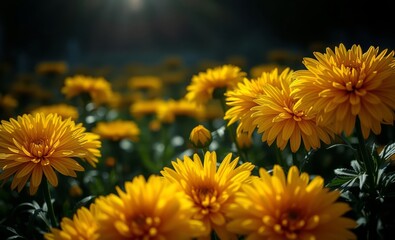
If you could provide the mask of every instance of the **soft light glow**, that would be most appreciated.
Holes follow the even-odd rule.
[[[136,12],[141,10],[143,7],[143,0],[129,0],[128,3],[129,1],[129,6],[132,11],[136,11]]]

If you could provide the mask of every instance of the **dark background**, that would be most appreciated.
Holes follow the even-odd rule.
[[[349,47],[353,44],[361,44],[365,49],[371,45],[382,48],[394,48],[395,42],[394,15],[395,1],[368,1],[367,5],[359,1],[333,0],[307,0],[303,1],[281,0],[265,1],[261,0],[87,0],[2,0],[0,4],[0,61],[10,64],[18,71],[31,71],[37,62],[47,60],[66,60],[71,66],[81,64],[117,64],[135,59],[152,61],[166,54],[178,54],[195,59],[202,57],[220,58],[233,54],[242,54],[253,62],[263,61],[265,53],[276,48],[299,50],[309,55],[313,45],[320,44],[326,46],[338,45],[341,41]]]

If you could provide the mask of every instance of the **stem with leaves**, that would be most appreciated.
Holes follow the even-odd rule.
[[[51,221],[52,227],[58,227],[58,223],[55,215],[53,205],[51,199],[50,193],[49,186],[47,179],[46,178],[43,182],[43,189],[44,199],[47,205],[48,211],[49,216]]]

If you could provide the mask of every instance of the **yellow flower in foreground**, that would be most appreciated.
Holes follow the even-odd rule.
[[[30,194],[35,194],[41,182],[43,173],[51,185],[57,186],[58,181],[55,170],[64,175],[69,176],[76,177],[75,171],[82,171],[85,169],[72,158],[80,158],[86,160],[90,165],[95,166],[100,156],[100,151],[101,143],[98,135],[91,133],[85,131],[81,124],[76,124],[70,119],[62,120],[62,118],[56,114],[45,115],[42,113],[34,115],[26,114],[22,116],[18,116],[16,120],[11,118],[10,121],[1,120],[0,131],[0,167],[3,171],[0,174],[0,180],[7,181],[14,174],[11,189],[17,188],[19,192],[30,178]]]
[[[193,155],[193,159],[185,155],[183,161],[177,158],[177,162],[172,163],[175,170],[166,167],[161,173],[169,181],[178,183],[183,190],[193,201],[196,208],[198,208],[198,212],[194,214],[194,218],[204,222],[207,237],[213,229],[221,239],[233,239],[236,235],[232,234],[226,230],[226,223],[227,221],[226,214],[228,207],[234,200],[234,196],[239,189],[242,183],[249,179],[252,170],[254,166],[250,163],[244,163],[237,167],[239,158],[232,159],[232,154],[230,153],[226,156],[217,169],[217,157],[215,152],[206,152],[203,164],[198,154]]]
[[[212,137],[210,131],[202,125],[199,125],[194,128],[191,131],[189,139],[193,146],[197,148],[205,148],[209,146],[212,140]]]
[[[72,219],[64,217],[60,224],[60,229],[55,228],[51,228],[51,232],[44,234],[44,238],[47,240],[70,240],[74,239],[85,240],[95,240],[100,239],[97,232],[98,226],[95,217],[95,205],[91,204],[89,209],[83,207],[77,210]]]
[[[141,175],[134,178],[132,182],[126,182],[124,191],[117,187],[117,195],[113,194],[106,196],[97,198],[95,202],[97,209],[96,219],[99,225],[99,229],[100,239],[118,240],[127,239],[166,239],[170,240],[185,239],[190,239],[200,235],[203,231],[203,227],[202,222],[190,219],[194,211],[193,204],[182,191],[181,193],[176,184],[171,184],[159,176],[151,175],[147,181]]]
[[[336,202],[340,195],[339,191],[330,191],[324,187],[324,180],[318,176],[309,182],[309,175],[305,173],[300,174],[296,166],[291,167],[286,178],[281,166],[275,165],[272,176],[265,169],[260,169],[260,178],[255,179],[249,184],[244,184],[234,203],[229,207],[228,216],[233,219],[227,226],[229,231],[246,236],[246,239],[304,239],[337,240],[356,239],[356,236],[349,230],[357,226],[356,221],[342,216],[351,209],[346,203]]]
[[[100,122],[91,130],[95,133],[101,136],[101,138],[106,139],[110,139],[114,141],[116,141],[124,139],[128,139],[135,142],[139,140],[140,130],[136,123],[132,121],[122,120],[114,120],[116,121],[108,122]]]
[[[64,119],[66,119],[70,117],[73,121],[74,120],[78,119],[79,114],[77,108],[73,106],[65,104],[53,104],[55,105],[42,106],[35,109],[30,113],[33,115],[34,115],[41,112],[45,114],[46,115],[51,113],[55,113],[62,117]]]
[[[101,77],[97,78],[87,76],[79,75],[74,76],[66,78],[64,87],[61,90],[62,93],[65,94],[66,98],[71,98],[85,93],[89,94],[92,101],[97,104],[102,104],[110,102],[112,97],[113,93],[110,82]]]
[[[295,72],[296,81],[292,85],[293,91],[293,95],[301,99],[297,108],[306,108],[313,106],[314,110],[318,112],[319,125],[334,125],[335,132],[339,133],[343,131],[348,135],[352,134],[355,125],[356,117],[360,119],[361,126],[364,138],[368,137],[371,131],[376,134],[381,133],[381,123],[386,124],[393,124],[395,117],[395,66],[394,51],[387,53],[387,49],[379,53],[379,48],[370,47],[367,52],[363,53],[360,45],[353,45],[348,51],[342,43],[333,51],[328,47],[325,53],[314,52],[315,59],[305,57],[303,63],[308,70],[300,70]]]
[[[292,152],[296,152],[300,147],[302,141],[307,151],[313,148],[319,148],[322,141],[329,144],[334,134],[328,128],[317,126],[315,116],[311,109],[302,109],[296,110],[295,107],[297,100],[290,95],[290,88],[292,71],[284,70],[282,74],[278,78],[278,82],[274,84],[265,84],[264,89],[265,94],[260,95],[255,101],[258,105],[251,108],[252,114],[254,121],[258,128],[257,132],[262,134],[262,141],[267,142],[270,146],[275,140],[278,147],[283,150],[289,142],[290,146]]]
[[[246,74],[245,72],[242,72],[240,68],[232,65],[225,65],[218,67],[214,68],[210,68],[205,72],[200,72],[199,75],[194,75],[190,84],[187,89],[186,99],[190,101],[195,101],[198,103],[205,103],[212,98],[213,93],[215,89],[225,88],[228,89],[232,89],[236,86],[238,82],[242,81]]]

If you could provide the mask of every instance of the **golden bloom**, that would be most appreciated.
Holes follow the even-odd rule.
[[[145,116],[154,116],[157,114],[158,108],[162,106],[164,100],[160,99],[156,99],[152,100],[140,100],[134,103],[130,106],[130,111],[133,117],[139,119]]]
[[[275,68],[268,72],[263,72],[259,78],[250,80],[245,78],[243,82],[238,83],[237,87],[234,89],[225,93],[226,99],[226,103],[230,108],[225,112],[224,120],[229,120],[228,126],[235,123],[235,122],[239,121],[237,129],[237,135],[245,133],[251,138],[252,133],[253,133],[257,126],[254,122],[256,117],[251,116],[253,113],[252,108],[259,105],[256,101],[259,97],[265,93],[264,86],[270,84],[279,88],[281,88],[281,83],[284,78],[289,78],[290,70],[289,68],[284,69],[279,75],[278,70],[279,69]]]
[[[163,177],[152,175],[146,181],[142,175],[134,177],[133,181],[125,183],[124,191],[117,187],[117,194],[111,194],[107,196],[102,196],[96,199],[95,203],[97,207],[96,219],[99,225],[99,229],[100,239],[120,240],[125,239],[190,239],[199,235],[203,232],[203,226],[201,222],[192,219],[191,217],[194,212],[193,203],[189,200],[185,194],[178,189],[177,185],[164,181]]]
[[[271,72],[275,69],[278,69],[278,71],[282,71],[286,69],[286,67],[281,66],[277,64],[260,64],[262,65],[257,65],[252,67],[250,70],[249,75],[250,73],[251,78],[257,78],[261,77],[263,73],[270,72]]]
[[[202,116],[204,109],[202,105],[196,104],[196,102],[191,102],[184,99],[176,100],[170,99],[166,101],[164,101],[158,106],[157,111],[157,116],[160,121],[166,123],[173,123],[176,119],[178,117],[188,117],[196,119],[198,119]]]
[[[115,120],[111,122],[101,122],[97,123],[96,127],[93,128],[92,131],[100,136],[101,138],[106,139],[110,139],[114,141],[116,141],[124,139],[128,139],[135,142],[139,140],[140,130],[136,123],[132,121],[124,120]]]
[[[89,209],[82,207],[74,214],[72,219],[65,217],[62,220],[60,224],[60,229],[56,228],[51,228],[51,232],[43,234],[46,240],[69,240],[73,239],[86,240],[95,240],[100,239],[98,232],[98,226],[95,217],[95,205],[91,204]]]
[[[101,77],[97,78],[81,75],[77,75],[73,77],[69,77],[65,79],[65,84],[61,91],[67,98],[71,98],[85,93],[89,94],[90,98],[94,103],[99,105],[101,104],[108,103],[111,99],[113,94],[110,82]]]
[[[204,110],[200,116],[199,115],[198,120],[203,121],[213,120],[218,119],[222,119],[224,116],[224,111],[221,105],[221,102],[217,99],[212,99],[214,100],[210,100],[204,105],[202,105]]]
[[[148,126],[150,130],[150,131],[154,132],[158,132],[161,129],[162,125],[161,121],[158,120],[158,119],[154,119],[150,121],[148,125],[150,126]]]
[[[193,146],[197,148],[205,148],[209,146],[212,140],[212,137],[210,131],[202,125],[199,125],[194,128],[191,131],[189,139]]]
[[[146,93],[148,98],[156,97],[159,95],[162,90],[163,86],[162,81],[159,77],[155,76],[146,75],[143,75],[139,76],[135,76],[131,77],[128,81],[128,85],[129,89],[133,90],[133,91]]]
[[[85,132],[85,128],[80,124],[76,124],[70,119],[62,120],[62,118],[56,114],[49,114],[37,113],[36,115],[26,114],[22,116],[18,116],[16,120],[12,118],[8,121],[2,120],[0,127],[0,168],[3,170],[0,174],[0,180],[6,181],[14,174],[13,180],[11,186],[11,190],[17,187],[19,192],[30,178],[30,194],[35,194],[41,182],[43,173],[51,185],[57,186],[58,181],[55,170],[64,175],[69,176],[76,177],[75,171],[83,171],[84,169],[74,158],[80,158],[86,160],[90,165],[95,166],[100,156],[99,150],[102,142],[98,141],[99,136],[93,133]]]
[[[199,75],[194,75],[190,84],[187,89],[186,99],[190,101],[195,101],[198,103],[205,103],[212,98],[213,93],[215,89],[225,88],[228,89],[232,89],[236,86],[238,82],[242,81],[246,73],[242,72],[240,68],[232,65],[224,65],[219,67],[214,68],[210,68],[205,72],[200,72]]]
[[[237,87],[234,89],[225,93],[226,99],[226,103],[229,107],[225,113],[224,120],[228,120],[228,127],[238,121],[237,134],[238,135],[241,133],[245,133],[249,136],[251,136],[257,125],[253,124],[254,118],[251,116],[252,114],[251,108],[258,105],[254,100],[256,100],[258,96],[264,93],[263,88],[264,84],[261,78],[256,80],[252,80],[244,79],[244,83],[238,83]]]
[[[79,114],[77,108],[73,106],[65,104],[53,104],[55,105],[51,105],[38,107],[32,110],[31,114],[34,115],[41,112],[45,114],[46,115],[51,113],[55,113],[62,117],[62,119],[65,119],[70,118],[73,120],[79,119],[78,118]]]
[[[63,74],[67,72],[68,68],[68,66],[66,62],[62,61],[45,61],[37,64],[35,69],[36,73],[43,75],[50,74]]]
[[[72,197],[78,197],[82,196],[83,192],[83,191],[79,185],[77,184],[73,184],[69,189],[69,195]]]
[[[272,176],[265,169],[261,168],[259,172],[260,177],[241,187],[242,191],[239,192],[233,204],[229,207],[228,216],[232,219],[227,226],[230,231],[241,235],[245,235],[247,239],[350,239],[356,239],[356,236],[349,230],[357,226],[354,220],[341,216],[352,209],[346,203],[340,202],[336,202],[340,195],[339,191],[330,191],[324,187],[324,179],[318,176],[310,181],[307,173],[300,173],[296,166],[291,167],[286,177],[281,167],[275,164]]]
[[[263,87],[265,94],[259,95],[255,102],[259,105],[251,108],[254,123],[258,128],[257,132],[262,134],[262,141],[271,145],[275,140],[278,147],[283,150],[289,142],[290,146],[292,152],[296,152],[300,147],[302,141],[307,151],[313,148],[319,148],[322,141],[328,144],[333,136],[333,134],[328,128],[317,126],[315,116],[312,112],[311,108],[296,110],[295,106],[298,100],[290,95],[290,85],[292,81],[291,77],[293,72],[287,69],[277,76],[277,81],[272,84],[268,83]]]
[[[172,163],[175,170],[166,167],[160,173],[169,181],[178,183],[183,190],[193,201],[195,206],[199,210],[194,214],[194,218],[200,220],[205,224],[206,234],[207,236],[213,229],[221,239],[228,239],[236,237],[225,229],[227,220],[226,215],[228,207],[234,200],[235,195],[242,183],[248,179],[254,166],[250,163],[244,163],[237,167],[239,158],[232,159],[232,154],[230,153],[224,158],[218,168],[217,161],[217,156],[215,152],[206,152],[203,164],[198,154],[194,154],[192,160],[189,156],[184,156],[184,160],[177,159],[177,162]]]
[[[247,149],[251,147],[253,143],[253,141],[252,136],[250,136],[246,133],[241,133],[236,135],[236,141],[238,145],[239,148],[243,149]]]
[[[381,123],[386,124],[393,124],[395,117],[395,66],[394,51],[387,53],[387,49],[379,53],[379,48],[370,47],[367,52],[363,53],[360,45],[353,45],[348,51],[342,43],[333,51],[328,47],[325,53],[314,52],[315,59],[305,57],[303,63],[308,70],[300,70],[295,72],[296,81],[292,84],[293,92],[291,94],[301,99],[297,108],[308,108],[312,106],[314,111],[318,112],[318,123],[325,126],[334,125],[334,129],[338,133],[344,132],[348,135],[352,134],[357,116],[360,121],[364,138],[368,137],[371,131],[376,134],[381,133]]]
[[[0,94],[0,108],[3,109],[13,109],[17,107],[18,105],[18,100],[13,97],[13,96],[9,94],[5,94],[5,95]]]

